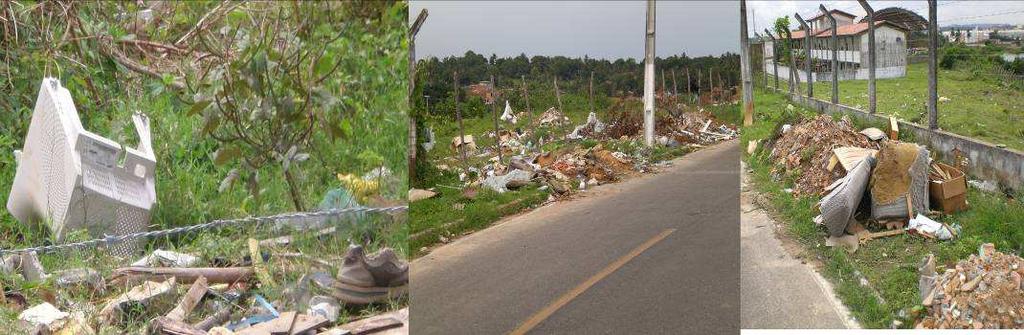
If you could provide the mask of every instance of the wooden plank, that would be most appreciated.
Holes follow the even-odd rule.
[[[889,138],[894,140],[898,140],[899,139],[898,134],[899,136],[899,127],[898,122],[895,117],[890,116],[889,119],[890,127]]]
[[[207,291],[208,285],[205,277],[200,276],[192,285],[184,297],[180,300],[178,305],[167,314],[167,318],[177,321],[184,321]]]

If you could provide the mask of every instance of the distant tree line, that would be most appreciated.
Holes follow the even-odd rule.
[[[431,103],[451,101],[453,73],[457,71],[460,88],[483,81],[489,81],[493,74],[499,89],[521,89],[522,78],[531,83],[541,83],[553,86],[553,81],[557,78],[560,92],[586,92],[592,71],[594,79],[594,94],[606,96],[640,96],[643,92],[643,59],[619,59],[613,60],[556,56],[538,56],[528,57],[524,54],[509,58],[500,58],[494,55],[488,57],[469,51],[462,56],[450,56],[442,59],[431,57],[417,61],[417,89],[413,98],[415,109],[422,110],[425,96],[429,96]],[[684,54],[656,59],[656,85],[658,90],[667,89],[670,93],[674,88],[682,95],[686,90],[688,68],[690,73],[690,89],[695,93],[698,89],[698,72],[700,76],[699,89],[709,89],[709,70],[713,71],[715,87],[735,87],[739,81],[739,54],[727,53],[719,56],[705,56],[692,58]],[[675,79],[673,84],[673,70]]]

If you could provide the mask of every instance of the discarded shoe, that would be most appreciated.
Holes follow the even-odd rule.
[[[367,304],[404,295],[407,291],[408,277],[408,264],[397,256],[391,248],[385,248],[373,254],[366,255],[363,246],[354,245],[349,248],[338,275],[338,280],[331,284],[334,294],[338,299],[347,303],[358,304]]]

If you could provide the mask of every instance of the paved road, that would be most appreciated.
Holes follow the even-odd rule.
[[[838,300],[830,284],[809,265],[801,262],[791,251],[798,251],[799,246],[791,243],[788,251],[774,231],[780,229],[767,213],[753,204],[754,193],[747,190],[746,179],[748,174],[744,173],[743,191],[741,195],[741,267],[741,325],[744,329],[779,328],[860,328],[850,317],[848,311]]]
[[[520,328],[529,320],[538,321],[529,334],[738,334],[739,324],[739,178],[739,147],[735,140],[686,155],[662,172],[592,189],[581,199],[556,203],[508,220],[437,249],[412,263],[410,326],[413,334],[504,334]],[[631,252],[647,244],[649,248],[630,259]],[[546,318],[536,316],[543,310],[554,310]],[[570,291],[579,294],[565,298]]]

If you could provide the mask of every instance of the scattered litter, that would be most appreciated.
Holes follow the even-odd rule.
[[[907,227],[910,230],[918,234],[922,234],[927,237],[931,237],[943,240],[948,240],[953,238],[960,232],[951,230],[953,228],[939,222],[933,220],[919,213],[915,218],[910,220]]]
[[[350,304],[366,304],[404,295],[407,289],[408,279],[408,264],[403,260],[399,259],[392,249],[388,248],[381,249],[377,253],[366,255],[362,246],[354,245],[348,249],[341,268],[338,274],[338,280],[333,282],[331,295],[343,302]]]
[[[317,295],[311,298],[309,302],[309,307],[305,313],[312,316],[316,316],[318,315],[326,319],[331,322],[335,322],[338,318],[340,311],[340,307],[337,299],[330,297]]]
[[[595,137],[603,134],[605,128],[605,124],[599,120],[594,112],[590,112],[585,123],[582,125],[576,127],[570,134],[565,137],[568,139],[578,139]]]
[[[928,177],[929,159],[928,150],[921,146],[911,143],[885,143],[878,153],[878,162],[871,175],[870,187],[871,195],[871,217],[880,221],[886,219],[909,219],[913,217],[913,213],[926,213],[929,209]]]
[[[502,121],[506,121],[511,123],[514,124],[518,123],[518,119],[516,116],[512,111],[509,101],[506,100],[506,105],[503,113],[500,118]]]
[[[988,180],[983,180],[985,181],[977,180],[968,180],[968,184],[982,191],[991,193],[995,193],[999,191],[998,183]]]
[[[843,176],[843,171],[827,171],[827,165],[833,154],[832,150],[839,147],[877,148],[876,144],[854,131],[848,118],[836,121],[827,115],[820,115],[812,119],[799,123],[779,136],[772,149],[770,157],[774,163],[773,174],[778,175],[792,173],[799,173],[795,178],[794,195],[819,195],[825,192],[826,188],[836,180]]]
[[[867,187],[871,169],[874,163],[874,158],[868,158],[860,160],[845,177],[835,182],[837,186],[829,187],[833,190],[818,202],[822,218],[821,220],[827,228],[830,236],[835,237],[841,236],[846,230],[847,226],[853,217],[865,193]]]
[[[506,174],[498,176],[490,176],[481,181],[482,185],[486,186],[499,193],[503,193],[507,191],[511,188],[515,188],[520,187],[529,182],[533,177],[534,173],[529,171],[521,170],[512,170]]]
[[[566,124],[569,122],[569,119],[560,111],[554,107],[551,107],[543,113],[537,120],[537,124],[544,126],[558,126]]]
[[[434,148],[436,144],[436,137],[432,127],[429,127],[426,131],[426,135],[424,141],[420,144],[426,152],[430,152]]]
[[[36,251],[21,254],[21,258],[20,262],[22,270],[22,275],[26,281],[33,282],[37,282],[45,280],[49,277],[45,272],[44,268],[39,260]]]
[[[967,193],[967,185],[964,173],[957,169],[949,165],[942,163],[932,163],[929,175],[929,196],[932,207],[941,211],[946,214],[951,214],[967,209],[966,195]]]
[[[131,266],[146,267],[190,267],[197,263],[199,258],[191,255],[159,249],[157,249],[150,254],[131,264]]]
[[[455,152],[459,152],[460,146],[464,146],[466,152],[469,153],[476,152],[477,148],[476,144],[472,135],[465,135],[461,141],[459,136],[454,136],[451,142],[451,147]]]
[[[105,288],[105,283],[100,273],[95,270],[88,268],[77,268],[68,270],[58,271],[53,274],[56,278],[55,282],[58,287],[67,288],[83,286],[90,288],[90,290],[97,292],[102,292]]]
[[[881,130],[877,128],[872,127],[864,129],[859,133],[865,135],[869,139],[873,141],[879,141],[887,138],[885,133]]]

